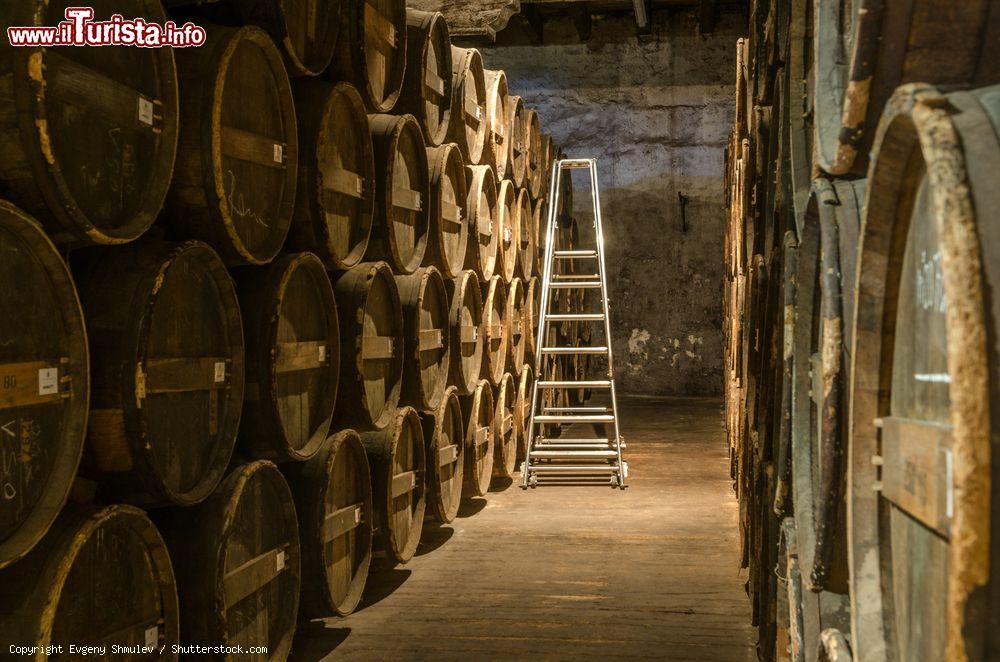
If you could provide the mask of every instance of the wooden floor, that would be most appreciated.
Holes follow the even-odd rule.
[[[721,403],[702,399],[625,399],[622,404],[623,433],[630,470],[629,487],[624,492],[602,487],[542,487],[525,492],[515,485],[468,504],[452,526],[426,529],[418,556],[405,566],[373,575],[363,606],[352,616],[301,625],[292,654],[296,659],[393,660],[563,659],[608,658],[675,660],[755,661],[749,606],[738,567],[737,506],[730,484]]]

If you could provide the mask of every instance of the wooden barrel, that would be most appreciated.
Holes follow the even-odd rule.
[[[534,261],[532,267],[532,278],[542,274],[543,270],[543,266],[548,218],[548,201],[543,198],[535,202],[532,212],[532,231],[534,232],[535,244],[533,257]]]
[[[337,53],[328,72],[337,80],[346,80],[352,82],[361,94],[370,113],[390,113],[398,101],[403,86],[406,63],[408,32],[407,28],[405,0],[362,0],[347,3],[346,25],[342,25]]]
[[[404,324],[398,289],[389,266],[383,262],[361,264],[336,277],[333,283],[339,310],[341,359],[341,373],[335,410],[336,427],[350,427],[360,430],[382,429],[390,422],[400,398],[403,368]]]
[[[516,223],[518,230],[519,240],[518,261],[519,266],[518,271],[523,278],[528,279],[533,275],[535,262],[537,258],[535,219],[534,209],[532,207],[530,195],[528,189],[522,189],[518,192],[515,209]]]
[[[509,99],[507,79],[504,70],[485,70],[486,98],[486,110],[488,118],[488,128],[487,147],[491,153],[490,164],[494,166],[497,182],[504,177],[507,171],[509,154],[509,127],[508,123],[509,109]]]
[[[506,125],[508,129],[508,138],[507,142],[508,152],[505,176],[511,180],[518,189],[527,186],[528,153],[529,138],[525,112],[521,97],[516,95],[509,95]]]
[[[503,276],[505,282],[510,283],[517,270],[518,257],[520,250],[519,208],[515,186],[511,180],[505,179],[500,184],[498,191],[497,216],[496,226],[500,234],[498,245],[499,262],[498,274]]]
[[[266,267],[245,267],[235,274],[240,305],[244,318],[244,337],[246,345],[246,378],[244,403],[239,436],[242,448],[255,458],[280,462],[307,460],[320,449],[328,435],[335,405],[340,367],[339,321],[332,286],[321,261],[310,252],[282,256]]]
[[[524,112],[525,134],[525,148],[526,152],[525,159],[526,171],[524,185],[529,191],[532,199],[538,199],[542,191],[545,173],[544,168],[544,155],[539,115],[536,110],[527,107]]]
[[[483,362],[481,370],[481,377],[486,379],[493,385],[498,384],[505,370],[508,352],[509,337],[504,324],[506,319],[506,288],[501,276],[494,276],[491,280],[482,282],[484,306],[482,320],[482,329],[480,333],[484,340]]]
[[[228,5],[233,8],[240,23],[257,25],[265,29],[281,49],[290,73],[297,76],[316,76],[322,73],[331,62],[337,48],[342,16],[347,11],[346,4],[338,0],[240,0],[229,0]],[[169,0],[164,4],[174,4]]]
[[[449,131],[454,87],[452,75],[453,65],[450,34],[444,16],[439,12],[430,12],[406,8],[407,37],[407,59],[403,92],[394,112],[409,112],[417,118],[428,146],[439,146],[446,138]]]
[[[292,224],[286,246],[293,250],[314,252],[329,269],[346,270],[363,260],[371,234],[375,205],[376,179],[373,147],[363,102],[356,90],[348,83],[331,84],[318,79],[296,80],[294,88],[299,133],[303,138],[300,149],[298,187]]]
[[[217,254],[200,241],[177,243],[142,241],[97,255],[78,270],[78,280],[89,336],[92,371],[91,406],[83,473],[100,481],[108,497],[145,506],[173,504],[190,505],[202,501],[214,490],[229,463],[238,429],[244,392],[244,344],[239,305],[232,281]]]
[[[540,280],[537,275],[528,280],[524,290],[524,302],[522,310],[522,331],[525,336],[525,361],[533,364],[536,354],[536,337],[538,325],[538,315],[540,306],[541,292]]]
[[[519,278],[514,278],[508,288],[504,320],[505,332],[508,338],[507,369],[516,376],[520,375],[521,369],[525,361],[526,348],[527,344],[526,337],[529,333],[524,323],[524,292],[523,281]]]
[[[491,481],[494,461],[493,429],[494,407],[492,388],[487,380],[481,379],[471,395],[460,398],[465,422],[465,441],[464,496],[483,496],[488,492]]]
[[[489,130],[485,76],[482,56],[477,49],[465,49],[452,46],[453,78],[453,87],[451,117],[449,124],[448,140],[458,144],[466,163],[470,165],[482,164]]]
[[[374,148],[377,177],[376,194],[376,222],[365,260],[385,260],[399,273],[412,273],[422,263],[427,247],[429,230],[430,206],[427,201],[429,189],[428,163],[421,131],[413,115],[369,115],[369,122]]]
[[[298,143],[293,96],[281,55],[265,31],[255,27],[231,28],[211,26],[204,47],[177,50],[182,116],[176,168],[165,217],[179,236],[203,240],[212,245],[227,264],[262,264],[270,261],[282,247],[288,233],[293,212],[298,168]]]
[[[88,413],[90,375],[87,340],[82,310],[71,275],[55,247],[33,219],[9,203],[0,200],[0,307],[7,312],[0,319],[0,386],[0,456],[6,458],[0,479],[0,568],[14,562],[32,548],[46,532],[66,500],[80,461]]]
[[[526,457],[528,428],[530,420],[534,383],[534,371],[530,364],[525,363],[522,368],[518,382],[514,413],[515,433],[518,439],[517,448],[517,456],[519,461]]]
[[[457,515],[461,500],[464,472],[465,450],[464,418],[457,389],[449,386],[435,411],[422,414],[423,434],[426,446],[428,499],[431,507],[429,513],[439,523],[451,523]]]
[[[999,637],[987,618],[998,599],[990,584],[990,558],[996,558],[997,542],[990,531],[991,484],[997,470],[990,453],[1000,431],[1000,413],[994,406],[1000,392],[1000,365],[997,360],[998,296],[1000,292],[1000,225],[994,210],[1000,207],[995,175],[1000,164],[1000,86],[943,95],[930,85],[903,85],[886,106],[873,148],[861,243],[850,408],[849,529],[852,558],[852,634],[856,659],[983,659]]]
[[[176,573],[181,617],[181,639],[186,643],[232,646],[265,646],[270,659],[285,659],[290,651],[298,613],[301,573],[299,532],[293,496],[285,479],[275,465],[268,461],[257,461],[234,468],[209,498],[194,508],[172,508],[159,514],[157,519],[167,543]]]
[[[507,371],[503,376],[494,393],[494,407],[493,429],[494,449],[493,476],[500,478],[512,478],[516,467],[518,440],[515,418],[515,408],[517,396],[517,384],[513,375]]]
[[[425,448],[421,422],[418,413],[411,407],[402,407],[394,412],[391,423],[383,431],[363,433],[361,437],[370,461],[375,510],[375,530],[377,547],[390,565],[407,562],[413,557],[420,540],[426,508],[426,471]]]
[[[554,159],[554,147],[551,135],[544,133],[540,133],[540,150],[541,188],[539,192],[534,199],[538,201],[547,199],[551,183],[551,178]]]
[[[455,278],[462,272],[468,250],[469,239],[468,210],[468,188],[465,165],[457,145],[447,144],[436,148],[427,148],[427,156],[429,169],[430,215],[430,234],[425,262],[436,266],[444,278]]]
[[[0,572],[0,637],[9,647],[8,654],[16,653],[14,646],[62,646],[63,654],[69,654],[69,646],[103,646],[110,652],[112,646],[135,647],[149,646],[158,651],[164,645],[167,659],[178,659],[172,647],[180,642],[178,602],[174,571],[165,545],[155,526],[141,510],[132,506],[116,505],[95,511],[72,505],[64,510],[45,537],[21,562]],[[44,653],[25,652],[32,659],[48,659]],[[141,659],[141,654],[127,659]]]
[[[471,270],[466,270],[458,278],[445,280],[445,285],[449,298],[449,330],[450,336],[449,383],[456,387],[460,395],[471,394],[480,378],[485,342],[481,331],[483,308],[482,298],[478,276]]]
[[[403,313],[404,325],[404,364],[402,401],[413,406],[419,411],[431,411],[438,407],[447,385],[449,370],[450,329],[449,324],[449,302],[443,279],[435,267],[423,267],[410,276],[395,276]]]
[[[98,48],[11,48],[0,61],[0,139],[4,151],[0,171],[5,196],[39,218],[54,242],[68,245],[125,243],[139,237],[156,220],[169,187],[177,148],[179,114],[177,81],[173,48],[104,47]],[[54,26],[65,19],[64,11],[70,3],[35,0],[7,6],[7,25]],[[160,3],[153,0],[126,0],[106,11],[102,9],[95,20],[107,20],[113,12],[163,25],[166,18]]]
[[[815,43],[816,87],[814,98],[818,166],[832,175],[864,175],[868,167],[868,157],[882,110],[897,85],[917,81],[954,88],[1000,83],[1000,71],[993,46],[1000,37],[1000,25],[992,0],[968,0],[959,4],[946,0],[929,0],[917,10],[904,10],[878,0],[862,0],[858,2],[834,2],[818,9]]]
[[[299,524],[302,559],[301,616],[306,619],[324,618],[332,614],[347,615],[354,611],[360,601],[367,579],[372,556],[373,501],[369,464],[359,434],[347,428],[332,435],[309,461],[283,467],[293,494]]]
[[[497,221],[499,216],[497,186],[491,166],[467,166],[468,194],[467,198],[468,224],[470,235],[465,264],[466,268],[475,271],[481,279],[491,279],[497,268],[500,237]]]

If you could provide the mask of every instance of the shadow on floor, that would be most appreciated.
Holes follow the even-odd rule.
[[[419,544],[415,555],[419,557],[434,552],[451,539],[455,532],[453,528],[449,526],[441,526],[437,524],[425,523]]]
[[[458,517],[463,518],[471,517],[479,513],[486,507],[487,503],[486,499],[477,497],[462,501],[458,514]]]
[[[490,486],[490,492],[500,492],[504,491],[512,486],[514,482],[512,478],[498,478],[493,479]]]
[[[388,597],[402,586],[411,575],[412,571],[408,569],[377,567],[372,566],[365,588],[364,595],[357,611],[361,611],[370,607]]]
[[[340,627],[323,621],[301,622],[296,631],[290,659],[303,662],[317,662],[332,653],[335,649],[346,641],[351,633],[351,627]]]

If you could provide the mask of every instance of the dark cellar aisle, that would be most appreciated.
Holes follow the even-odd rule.
[[[514,486],[467,504],[453,525],[426,531],[419,555],[406,566],[373,574],[364,604],[354,615],[301,626],[292,654],[297,659],[399,660],[414,659],[569,659],[618,657],[631,659],[749,661],[755,659],[749,605],[738,569],[737,504],[730,487],[721,403],[714,399],[622,399],[622,419],[631,484],[625,492],[599,487],[541,487],[526,493]]]

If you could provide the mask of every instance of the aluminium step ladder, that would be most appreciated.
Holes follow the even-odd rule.
[[[600,200],[595,159],[566,159],[557,161],[553,169],[549,200],[539,321],[536,340],[535,381],[532,394],[531,414],[527,431],[526,457],[522,466],[522,488],[548,483],[602,483],[625,489],[628,467],[622,456],[623,443],[619,430],[613,367]],[[590,175],[596,245],[593,249],[557,250],[555,233],[563,173],[573,169],[587,169]],[[603,355],[608,363],[606,379],[573,379],[545,380],[547,363],[566,355]],[[560,346],[548,343],[550,322],[604,323],[604,346]],[[600,290],[601,312],[550,313],[551,290]],[[542,392],[571,389],[607,390],[610,400],[610,406],[581,406],[572,407],[550,406]],[[592,424],[601,438],[567,438],[546,434],[554,426],[562,427],[579,423]],[[588,273],[568,273],[560,267],[568,263],[596,264],[596,274],[592,267]]]

